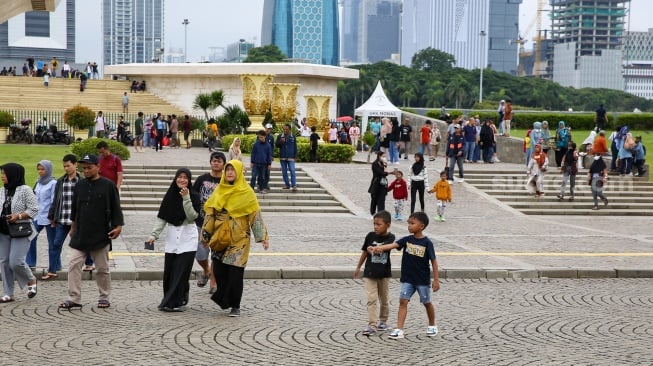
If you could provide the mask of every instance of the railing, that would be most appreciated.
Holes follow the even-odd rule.
[[[31,119],[30,130],[35,135],[37,126],[55,124],[58,130],[68,130],[71,135],[73,134],[73,128],[69,126],[65,123],[63,118],[64,112],[60,111],[40,110],[3,110],[13,115],[17,125],[24,119]],[[125,128],[133,133],[133,123],[137,117],[137,113],[123,113],[108,112],[104,113],[105,121],[110,130],[117,128],[119,116],[125,116],[125,120],[129,125]],[[202,131],[196,130],[192,130],[190,136],[191,139],[202,139]],[[192,115],[190,116],[201,119],[205,119],[205,115]],[[183,133],[180,119],[180,139],[183,138]],[[44,116],[47,120],[47,123],[43,122]]]

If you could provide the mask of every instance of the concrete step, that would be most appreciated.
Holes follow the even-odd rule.
[[[331,199],[321,200],[299,199],[288,200],[282,199],[269,199],[264,196],[266,195],[258,195],[258,198],[260,206],[343,206],[338,201]],[[145,198],[123,197],[121,195],[121,204],[147,205],[152,203],[152,199]]]
[[[593,207],[593,201],[591,198],[584,200],[576,200],[573,202],[564,201],[560,202],[539,202],[535,200],[531,202],[526,201],[516,202],[517,201],[509,202],[504,202],[512,207],[520,210],[523,209],[540,209],[563,210],[584,210]],[[653,211],[653,205],[627,202],[616,202],[613,200],[609,200],[609,205],[605,208],[620,210],[624,210],[631,209],[635,211],[642,210],[649,210]],[[599,200],[600,206],[603,207],[603,203]]]
[[[621,196],[618,191],[617,194],[605,194],[611,202],[630,203],[653,204],[653,196],[629,195],[625,194]],[[560,203],[569,202],[569,194],[565,195],[563,200],[560,200],[557,196],[557,194],[551,193],[536,199],[540,202],[556,202]],[[509,202],[519,202],[528,199],[528,196],[522,196],[518,197],[513,195],[493,195],[493,197],[505,203],[512,204]],[[575,192],[574,198],[574,202],[579,201],[591,201],[592,197],[591,192],[587,191],[588,192]]]
[[[599,216],[653,216],[653,210],[649,209],[641,210],[623,209],[601,208],[598,210],[592,210],[590,205],[583,210],[548,210],[536,208],[520,209],[521,212],[528,215],[568,215]]]
[[[148,184],[155,185],[168,186],[171,184],[173,176],[168,177],[158,176],[142,175],[138,176],[134,175],[132,176],[124,176],[123,182],[126,184],[137,185],[141,185]],[[312,178],[307,176],[297,176],[296,180],[298,184],[310,183],[315,184]],[[270,174],[271,182],[282,182],[282,177],[279,175],[274,175]],[[250,175],[245,176],[247,183],[252,179]]]
[[[146,192],[150,194],[154,197],[163,197],[169,185],[164,186],[158,185],[130,185],[127,183],[121,187],[121,193],[138,192]],[[297,190],[293,193],[314,194],[322,194],[327,192],[316,183],[308,183],[304,185],[298,185]],[[283,189],[284,185],[282,182],[270,182],[270,193],[278,193],[289,192]]]
[[[292,206],[288,205],[280,206],[270,206],[260,205],[262,213],[350,213],[349,210],[342,206]],[[126,211],[132,211],[136,210],[141,211],[158,211],[160,206],[157,202],[154,204],[126,204],[122,205],[122,209]]]

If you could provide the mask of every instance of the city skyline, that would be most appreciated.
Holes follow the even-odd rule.
[[[184,48],[184,32],[183,19],[189,19],[188,32],[188,60],[193,63],[209,57],[209,47],[224,47],[242,38],[260,45],[261,24],[263,9],[263,0],[242,0],[235,2],[224,0],[192,0],[193,6],[188,6],[188,2],[177,0],[166,0],[164,5],[165,19],[165,49]],[[80,17],[77,26],[77,44],[86,46],[77,50],[77,61],[81,63],[91,60],[100,60],[102,56],[100,30],[95,17]],[[631,0],[631,31],[644,31],[653,26],[647,16],[653,12],[653,2],[642,0]],[[533,18],[536,11],[537,0],[524,0],[520,10],[520,28],[524,28]],[[101,0],[77,1],[78,15],[89,14],[96,14],[100,8]],[[521,35],[529,40],[534,38],[535,30],[530,33]],[[548,17],[543,17],[543,27],[549,28]]]

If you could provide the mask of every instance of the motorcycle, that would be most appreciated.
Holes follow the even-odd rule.
[[[31,132],[29,127],[31,123],[31,119],[26,118],[20,122],[20,126],[16,124],[9,125],[7,140],[10,143],[14,143],[25,142],[29,144],[33,143],[33,136]]]
[[[73,137],[68,134],[70,133],[66,130],[58,130],[55,124],[52,124],[47,127],[44,125],[37,126],[37,134],[35,138],[36,142],[44,144],[50,144],[63,143],[68,145],[73,142]]]
[[[134,139],[133,135],[131,131],[127,130],[127,127],[129,127],[129,123],[124,123],[124,132],[119,142],[123,143],[126,146],[132,146],[134,143]],[[116,141],[118,141],[118,130],[113,125],[109,125],[109,139]]]

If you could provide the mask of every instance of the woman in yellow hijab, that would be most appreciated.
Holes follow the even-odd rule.
[[[219,185],[204,205],[205,215],[203,230],[208,236],[202,235],[202,240],[205,244],[213,233],[214,221],[220,216],[228,216],[228,224],[231,230],[231,242],[222,252],[213,252],[212,256],[213,264],[213,270],[217,283],[217,290],[210,298],[223,309],[232,308],[229,316],[236,317],[240,315],[240,304],[242,296],[244,271],[250,251],[251,234],[253,234],[256,242],[261,242],[265,250],[269,249],[268,235],[266,227],[262,219],[257,197],[252,188],[246,183],[242,162],[238,160],[231,160],[226,165]]]

